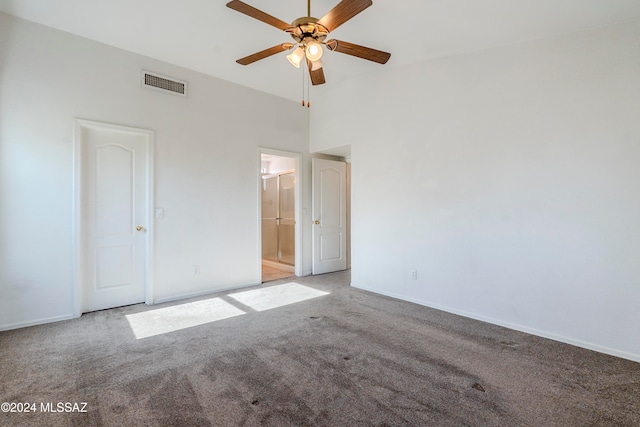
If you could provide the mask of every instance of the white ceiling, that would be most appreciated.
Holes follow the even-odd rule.
[[[301,98],[301,71],[292,67],[281,53],[245,67],[235,63],[236,59],[290,40],[288,35],[268,25],[227,8],[224,0],[0,0],[0,11],[114,46],[297,101]],[[323,58],[327,86],[343,78],[393,67],[534,39],[569,33],[640,17],[640,0],[375,0],[373,5],[333,32],[330,37],[390,52],[393,56],[385,66],[334,52],[327,52]],[[249,4],[287,22],[306,15],[307,2],[303,0],[244,0]],[[312,0],[311,13],[319,19],[340,0]],[[311,89],[321,94],[323,86]]]

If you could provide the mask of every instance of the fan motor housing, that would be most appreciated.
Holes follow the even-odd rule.
[[[319,43],[323,42],[326,38],[329,32],[323,25],[319,24],[317,18],[309,17],[302,17],[292,21],[292,27],[286,30],[296,42],[305,44],[311,41],[315,41]]]

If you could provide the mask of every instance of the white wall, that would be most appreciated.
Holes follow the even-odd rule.
[[[165,209],[165,219],[156,221],[155,297],[161,299],[257,283],[258,277],[259,147],[303,153],[303,208],[311,209],[310,157],[308,153],[308,111],[289,101],[12,17],[0,13],[0,296],[0,330],[69,317],[72,312],[72,134],[74,117],[155,130],[156,135],[155,182],[155,205]],[[189,96],[184,98],[139,87],[142,68],[189,81]],[[303,236],[303,273],[311,270],[310,232]],[[192,265],[201,265],[201,275],[193,276]],[[305,216],[303,229],[310,230],[310,219]]]
[[[402,68],[389,67],[333,86],[314,106],[311,113],[311,151],[322,150],[325,140],[336,146],[352,143],[352,284],[362,288],[640,361],[639,316],[640,298],[640,21],[636,21],[602,29],[483,51]],[[410,269],[418,270],[418,280],[410,280]]]

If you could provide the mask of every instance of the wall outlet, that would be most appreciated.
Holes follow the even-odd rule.
[[[198,265],[194,265],[193,268],[193,272],[194,276],[196,276],[200,274],[200,266]]]
[[[417,280],[418,276],[418,273],[416,269],[414,269],[410,271],[410,276],[412,280]]]

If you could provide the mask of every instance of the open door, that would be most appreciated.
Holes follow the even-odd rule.
[[[346,240],[347,236],[346,217],[346,163],[337,161],[321,159],[312,159],[313,189],[312,201],[313,223],[313,252],[312,275],[344,270],[347,268],[347,261]]]

